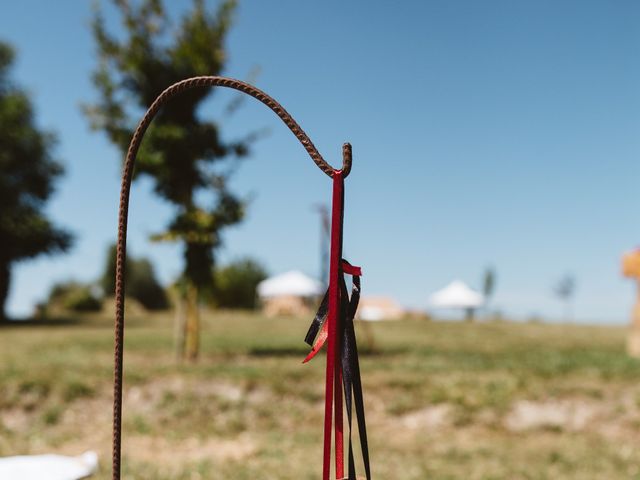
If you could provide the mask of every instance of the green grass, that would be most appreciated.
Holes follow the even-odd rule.
[[[366,332],[360,331],[362,356],[361,361],[375,479],[417,479],[640,479],[640,382],[640,363],[624,355],[624,328],[502,323],[477,324],[404,321],[371,325],[376,350],[366,348]],[[308,320],[270,319],[244,314],[216,313],[205,315],[200,362],[178,365],[173,354],[173,330],[170,315],[128,319],[125,356],[124,479],[319,479],[322,437],[324,357],[302,366],[307,349],[302,341]],[[16,326],[0,328],[0,455],[56,451],[74,455],[88,449],[98,450],[102,462],[99,479],[110,479],[112,333],[110,320],[96,317],[83,322],[49,326]]]

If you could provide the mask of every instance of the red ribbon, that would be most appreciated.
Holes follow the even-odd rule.
[[[330,266],[328,318],[326,322],[328,326],[328,342],[326,372],[325,399],[324,446],[323,463],[323,480],[330,480],[331,435],[332,421],[332,403],[336,402],[336,423],[335,428],[336,450],[336,477],[341,479],[344,475],[342,448],[338,451],[338,445],[342,446],[342,395],[338,353],[336,348],[339,316],[340,298],[339,280],[342,255],[342,241],[344,190],[344,179],[341,171],[334,171],[333,178]]]
[[[323,480],[330,480],[331,434],[333,423],[334,404],[335,406],[335,440],[336,452],[335,459],[336,477],[341,479],[344,475],[343,419],[342,398],[342,378],[338,334],[339,330],[340,286],[339,280],[342,272],[342,235],[343,219],[344,179],[342,171],[334,171],[333,180],[330,267],[329,278],[327,318],[318,334],[312,349],[302,363],[308,362],[318,353],[325,343],[328,343],[327,354],[325,394],[324,445],[323,452]]]
[[[344,478],[343,381],[347,396],[347,411],[349,422],[349,479],[355,479],[353,453],[351,441],[351,417],[352,395],[357,392],[356,412],[362,436],[364,461],[368,480],[370,477],[361,387],[357,362],[357,350],[352,322],[359,296],[361,269],[342,259],[344,183],[344,178],[341,171],[335,171],[333,177],[330,270],[328,291],[304,340],[313,347],[302,363],[310,361],[327,344],[323,465],[323,480],[330,480],[331,468],[332,427],[334,427],[335,457],[335,471],[337,479]],[[344,281],[344,273],[354,277],[354,293],[350,302]]]

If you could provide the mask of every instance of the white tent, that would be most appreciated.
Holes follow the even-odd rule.
[[[4,480],[77,480],[89,477],[97,470],[98,462],[97,454],[93,452],[87,452],[80,456],[72,457],[51,454],[43,455],[37,455],[17,456],[0,458],[0,478]]]
[[[369,321],[392,320],[396,320],[402,318],[405,314],[404,309],[393,299],[389,297],[383,297],[365,296],[360,299],[356,316],[361,320]]]
[[[429,298],[429,303],[432,307],[441,308],[473,309],[482,306],[484,302],[484,296],[469,287],[463,282],[459,280],[455,280],[442,289],[432,294]]]
[[[290,271],[285,273],[269,278],[259,283],[257,289],[258,295],[262,298],[269,298],[285,296],[306,297],[313,297],[321,295],[323,293],[323,288],[320,282],[298,271]]]

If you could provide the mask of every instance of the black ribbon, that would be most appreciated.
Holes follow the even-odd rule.
[[[328,301],[329,293],[328,288],[315,316],[305,337],[305,341],[308,345],[313,346],[316,337],[322,326],[326,320],[328,313]]]
[[[370,464],[363,395],[357,345],[354,324],[354,319],[360,298],[361,284],[359,275],[353,275],[351,297],[349,295],[341,267],[340,282],[340,306],[338,314],[339,342],[341,357],[341,364],[349,432],[348,463],[348,480],[356,480],[355,462],[353,450],[352,433],[352,412],[354,403],[365,472],[367,480],[371,480]],[[328,291],[327,291],[305,337],[305,342],[312,346],[316,337],[328,315]],[[344,258],[342,262],[351,265]]]

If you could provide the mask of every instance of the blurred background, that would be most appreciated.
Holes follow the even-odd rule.
[[[328,162],[339,167],[343,141],[353,144],[354,167],[346,182],[344,257],[363,268],[363,295],[357,321],[375,477],[411,479],[640,478],[640,435],[640,308],[635,304],[640,276],[640,223],[636,222],[640,113],[640,5],[633,1],[342,3],[124,0],[87,2],[26,0],[0,6],[0,372],[0,455],[98,452],[98,478],[109,477],[112,325],[118,202],[122,161],[134,127],[155,97],[171,83],[193,75],[224,75],[251,82],[281,102],[303,127]],[[302,340],[326,287],[331,183],[272,112],[251,98],[220,88],[190,92],[163,109],[149,130],[137,161],[129,211],[124,470],[126,478],[319,478],[324,361],[300,365],[308,350]]]

